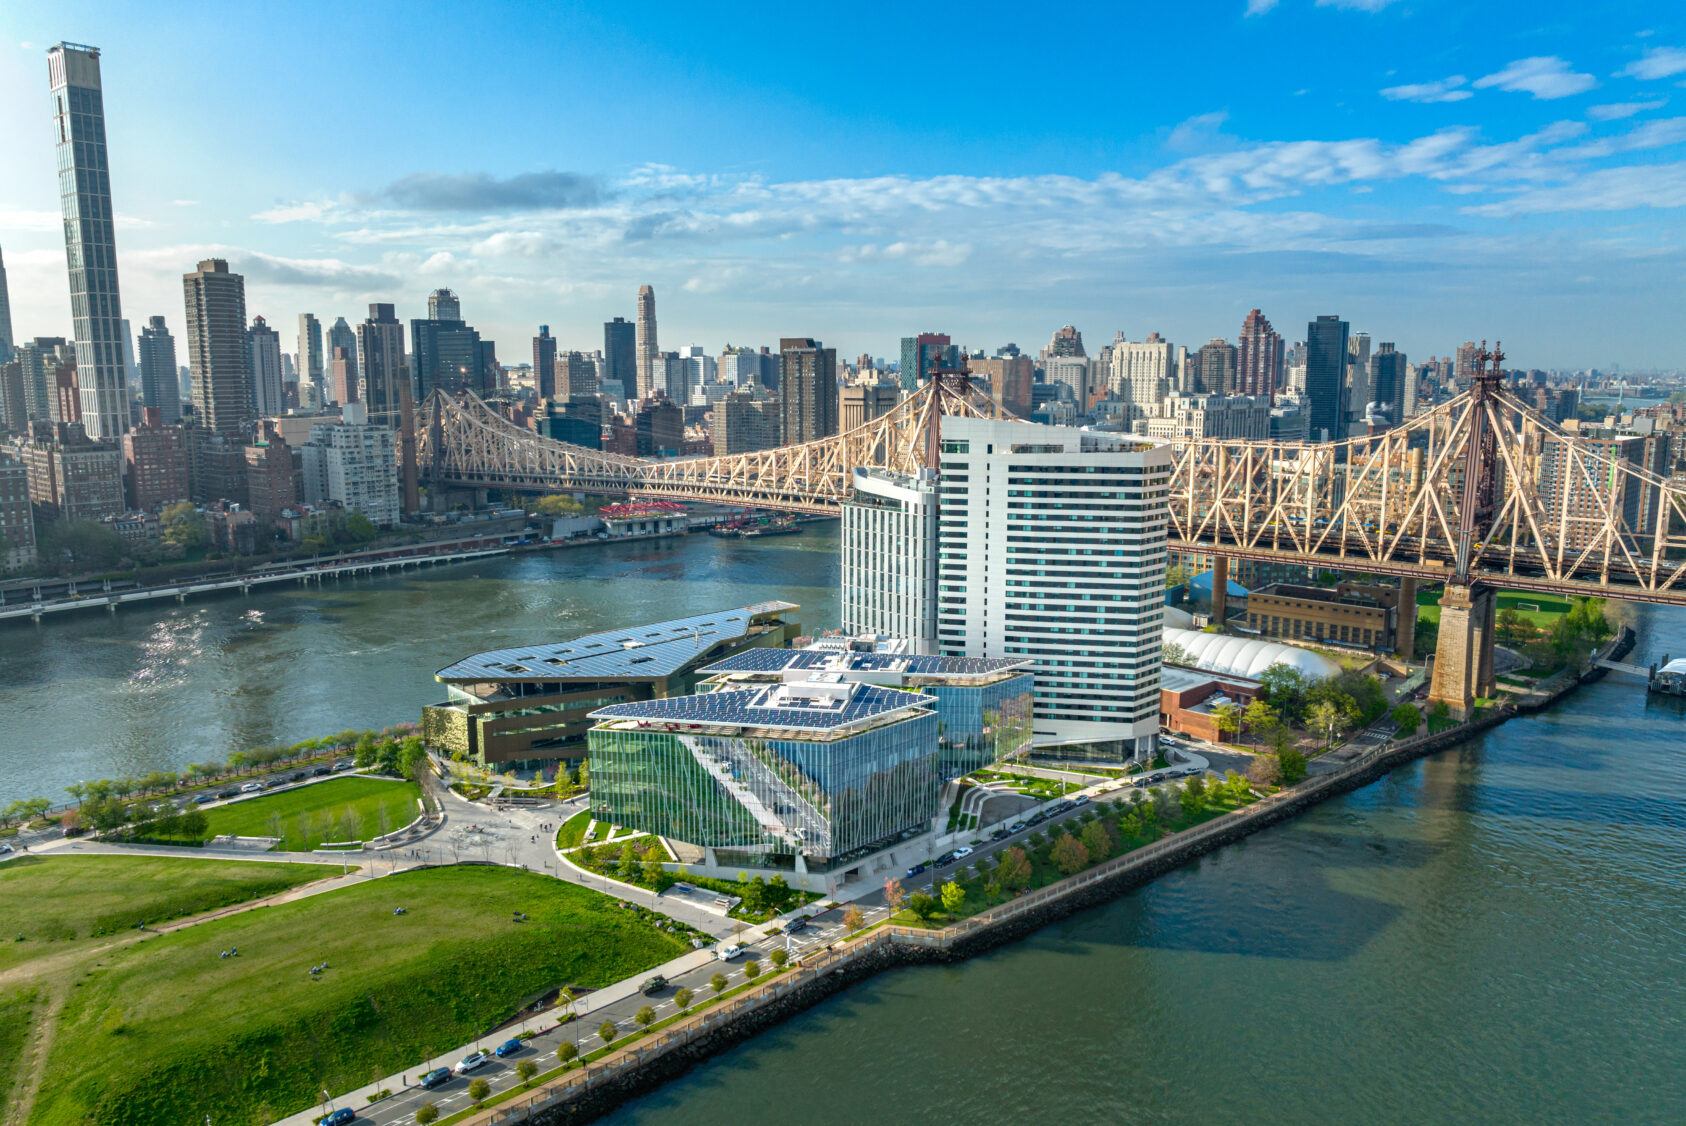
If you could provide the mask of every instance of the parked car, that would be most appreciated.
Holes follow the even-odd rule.
[[[220,790],[215,793],[215,797],[220,800],[226,800],[238,796],[240,790],[236,788],[231,787]]]
[[[478,1050],[465,1057],[456,1064],[454,1070],[456,1074],[461,1075],[472,1072],[486,1065],[490,1058],[487,1052]]]
[[[1203,768],[1198,766],[1188,766],[1178,772],[1179,776],[1188,777],[1197,776],[1203,773]]]
[[[1089,795],[1081,794],[1072,799],[1072,807],[1080,807],[1088,804],[1091,800]]]
[[[319,1126],[343,1126],[354,1121],[356,1117],[356,1111],[349,1107],[342,1107],[331,1112],[319,1120]]]
[[[238,788],[240,793],[253,793],[260,792],[264,787],[263,783],[254,781],[242,785]]]
[[[450,1069],[445,1067],[438,1067],[427,1072],[421,1077],[420,1084],[425,1089],[432,1089],[440,1086],[452,1079],[452,1073]]]
[[[306,771],[301,770],[294,772],[290,777],[291,782],[301,782],[310,776]]]
[[[338,760],[333,763],[333,770],[340,771],[351,769],[355,766],[355,760],[347,758]]]
[[[904,878],[911,879],[923,874],[927,869],[927,865],[922,863],[912,866],[906,870]]]
[[[1005,827],[994,830],[990,835],[990,840],[995,841],[999,841],[1007,838],[1010,834],[1010,830]]]
[[[961,846],[952,851],[952,855],[956,860],[965,858],[973,854],[974,848],[967,846]]]
[[[7,842],[0,842],[0,855],[11,854],[14,850],[13,846]]]
[[[790,934],[798,933],[807,929],[810,924],[808,919],[802,916],[798,916],[788,921],[784,927],[785,933]]]
[[[314,768],[311,772],[313,776],[324,776],[330,774],[332,771],[331,767],[326,765],[321,765]]]
[[[192,799],[194,804],[206,804],[216,800],[215,795],[207,793],[201,793]]]
[[[506,1058],[522,1051],[526,1046],[526,1042],[519,1038],[511,1038],[498,1046],[493,1053],[499,1058]]]
[[[933,866],[937,868],[942,868],[954,862],[958,855],[952,850],[943,854],[935,859]]]
[[[739,956],[744,952],[742,946],[734,943],[727,943],[716,947],[716,956],[719,961],[729,961]]]
[[[642,993],[646,995],[653,995],[668,987],[669,983],[663,975],[657,974],[644,981],[640,988]]]
[[[1022,820],[1012,822],[1005,829],[1010,836],[1021,832],[1025,830],[1027,826],[1026,822]]]

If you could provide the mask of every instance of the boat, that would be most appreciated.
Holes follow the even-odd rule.
[[[721,538],[750,539],[771,536],[799,534],[802,529],[793,516],[774,517],[738,517],[710,527],[709,534]]]

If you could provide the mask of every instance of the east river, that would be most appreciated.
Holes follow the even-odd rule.
[[[963,965],[898,970],[853,988],[618,1112],[619,1126],[737,1126],[745,1121],[1021,1123],[1208,1122],[1678,1122],[1686,1120],[1686,716],[1614,675],[1543,716],[1519,720],[1181,870],[1144,889]],[[411,718],[440,692],[430,674],[465,653],[779,597],[802,604],[805,625],[835,620],[835,532],[823,528],[754,544],[705,539],[602,546],[347,583],[0,628],[0,799],[53,792],[74,779],[175,767],[244,746]],[[1636,663],[1686,651],[1686,611],[1638,608]]]

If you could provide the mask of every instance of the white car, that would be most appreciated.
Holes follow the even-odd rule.
[[[956,859],[962,859],[974,853],[974,849],[968,846],[962,846],[955,849],[953,853]]]
[[[240,787],[240,793],[253,793],[261,791],[264,788],[262,783],[258,782],[249,782]]]
[[[490,1057],[486,1051],[477,1051],[465,1057],[455,1065],[454,1070],[456,1074],[461,1075],[474,1071],[487,1064]]]
[[[716,958],[722,962],[729,961],[743,954],[743,946],[733,943],[727,943],[716,948]]]

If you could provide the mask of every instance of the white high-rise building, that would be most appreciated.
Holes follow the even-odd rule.
[[[841,589],[841,626],[849,634],[876,634],[907,638],[914,653],[935,653],[937,498],[935,474],[925,469],[917,478],[876,469],[855,469],[851,493],[842,506]]]
[[[342,422],[313,426],[310,439],[301,449],[304,500],[314,504],[337,502],[347,510],[360,512],[378,527],[398,524],[401,512],[394,429],[367,423],[366,407],[359,402],[342,405]]]
[[[937,639],[940,654],[1024,658],[1032,661],[1035,678],[1035,742],[1071,757],[1119,758],[1152,754],[1158,728],[1160,656],[1171,456],[1170,448],[1127,435],[995,420],[945,418],[941,435]]]
[[[1161,339],[1157,333],[1150,333],[1146,340],[1139,342],[1120,341],[1113,344],[1109,389],[1130,407],[1128,421],[1149,414],[1177,382],[1177,351],[1171,343]]]
[[[1087,414],[1089,409],[1090,375],[1090,361],[1082,356],[1073,357],[1050,357],[1043,363],[1047,382],[1064,384],[1070,388],[1078,414]]]

